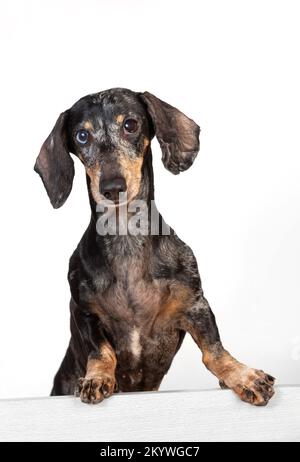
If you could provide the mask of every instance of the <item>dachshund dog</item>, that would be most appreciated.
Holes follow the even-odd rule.
[[[85,168],[91,213],[90,222],[77,248],[70,259],[68,277],[71,293],[71,337],[65,356],[55,377],[51,395],[77,394],[84,403],[97,403],[118,391],[157,391],[188,331],[202,352],[203,364],[218,378],[221,387],[232,389],[242,400],[255,405],[266,405],[274,393],[273,386],[275,379],[261,370],[248,367],[234,358],[223,348],[214,316],[203,294],[196,260],[190,248],[178,238],[174,231],[164,232],[167,226],[158,212],[158,232],[140,233],[120,232],[120,227],[126,218],[127,224],[134,215],[129,209],[134,200],[147,204],[149,224],[153,214],[150,205],[154,203],[154,192],[151,139],[156,136],[161,148],[163,165],[174,174],[178,174],[191,166],[198,152],[200,130],[197,124],[177,109],[148,92],[140,93],[120,88],[116,88],[85,96],[60,115],[52,131],[42,146],[34,168],[41,177],[53,207],[57,208],[63,205],[71,191],[74,173],[74,165],[70,153],[79,158]],[[114,234],[98,232],[97,223],[104,213],[101,207],[108,200],[119,221]],[[121,217],[119,195],[126,194],[126,214]]]

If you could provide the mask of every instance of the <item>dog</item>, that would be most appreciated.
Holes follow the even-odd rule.
[[[186,170],[193,164],[199,149],[200,128],[194,121],[177,109],[148,92],[140,93],[120,88],[116,88],[85,96],[60,115],[52,131],[42,146],[34,168],[41,178],[53,207],[57,208],[63,205],[71,191],[74,174],[74,164],[70,153],[79,158],[85,168],[91,213],[90,222],[77,248],[70,259],[68,277],[71,293],[70,309],[71,315],[71,337],[65,356],[55,377],[51,396],[76,394],[85,403],[98,403],[115,392],[153,391],[158,389],[184,339],[186,333],[190,334],[202,352],[202,363],[218,378],[221,388],[230,388],[244,401],[256,405],[266,405],[274,393],[273,386],[275,379],[261,370],[248,367],[234,358],[222,345],[214,315],[203,293],[196,260],[190,248],[182,242],[173,230],[168,233],[162,232],[167,226],[160,213],[157,233],[120,233],[120,222],[114,234],[98,233],[97,222],[104,215],[100,206],[108,201],[120,219],[120,194],[126,194],[126,221],[134,216],[129,209],[134,200],[149,205],[147,218],[151,221],[150,204],[155,204],[151,144],[152,137],[156,136],[162,152],[162,163],[174,175]]]

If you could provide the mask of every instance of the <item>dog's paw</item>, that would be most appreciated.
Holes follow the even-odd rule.
[[[75,392],[75,396],[80,396],[81,401],[85,403],[95,404],[100,403],[103,399],[108,397],[112,395],[114,391],[115,385],[115,378],[111,376],[107,375],[97,377],[89,378],[87,377],[83,378],[79,378]]]
[[[257,406],[265,406],[274,394],[273,386],[275,381],[275,378],[261,370],[252,369],[245,366],[240,366],[230,372],[226,378],[222,380],[222,388],[226,387],[231,389],[244,401]]]

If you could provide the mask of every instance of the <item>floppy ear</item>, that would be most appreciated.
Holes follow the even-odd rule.
[[[162,152],[162,160],[165,167],[174,174],[178,174],[182,171],[186,170],[191,166],[199,151],[199,140],[200,128],[193,120],[189,118],[177,109],[148,92],[145,92],[140,95],[146,106],[154,127],[155,133],[160,145]]]
[[[72,188],[74,173],[74,164],[67,147],[65,127],[68,110],[60,115],[52,131],[43,144],[35,164],[34,169],[40,176],[42,180],[53,207],[58,208],[62,206],[69,195]]]

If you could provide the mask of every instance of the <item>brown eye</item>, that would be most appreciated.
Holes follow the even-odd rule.
[[[127,118],[129,119],[126,119],[123,126],[126,133],[132,133],[136,132],[138,127],[138,121],[132,118]]]

